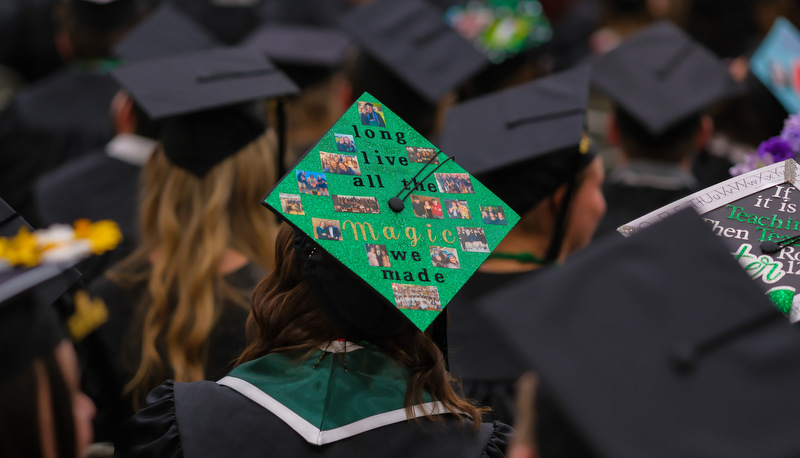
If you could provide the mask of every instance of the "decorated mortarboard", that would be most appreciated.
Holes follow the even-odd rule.
[[[444,150],[455,152],[457,163],[482,180],[518,213],[525,213],[589,163],[596,156],[589,146],[585,134],[590,72],[586,65],[540,79],[523,85],[480,97],[455,106],[449,111],[441,141]]]
[[[390,0],[378,0],[351,11],[341,19],[343,27],[350,32],[363,49],[395,74],[416,92],[429,102],[434,104],[489,64],[488,59],[472,45],[446,24],[439,10],[422,0],[405,0],[401,2]]]
[[[83,25],[92,29],[103,31],[109,30],[127,24],[132,23],[137,20],[145,5],[142,0],[71,0],[71,7],[78,21]]]
[[[654,136],[658,136],[674,125],[690,116],[701,113],[712,103],[737,93],[740,89],[718,58],[677,27],[667,22],[659,22],[628,38],[619,46],[607,54],[596,59],[593,64],[593,83]]]
[[[778,18],[769,33],[751,58],[749,66],[750,70],[772,93],[780,102],[788,113],[794,114],[800,112],[800,98],[798,94],[800,87],[800,33],[791,22],[784,18]]]
[[[116,69],[111,73],[152,120],[161,121],[161,138],[165,154],[172,163],[202,177],[218,163],[234,154],[264,133],[267,126],[264,112],[258,101],[263,99],[297,93],[298,89],[294,83],[268,60],[256,50],[230,48],[209,50],[129,64]]]
[[[124,37],[113,49],[116,56],[128,62],[134,62],[182,54],[212,48],[218,44],[213,35],[169,3],[164,3],[154,11],[141,23]]]
[[[242,46],[258,50],[282,69],[294,81],[301,87],[307,87],[329,75],[331,71],[340,67],[351,44],[349,37],[337,29],[288,24],[270,24],[257,29],[243,42]]]
[[[800,399],[788,395],[800,382],[800,335],[782,319],[729,254],[729,249],[711,233],[709,226],[689,210],[669,218],[629,238],[605,238],[572,257],[562,268],[545,271],[535,278],[518,281],[480,299],[487,320],[496,327],[497,338],[509,343],[540,375],[563,416],[596,457],[784,457],[800,455],[799,417]],[[543,457],[552,437],[538,437]],[[520,304],[520,297],[536,297],[535,304]],[[589,279],[577,287],[575,279]]]
[[[421,330],[425,330],[519,219],[518,215],[488,189],[376,99],[365,92],[264,199],[264,204],[294,227],[298,236],[297,248],[306,264],[306,278],[317,293],[326,297],[319,301],[333,315],[340,315],[337,324],[350,335],[357,334],[362,338],[388,338],[411,321]],[[355,289],[345,295],[327,294],[327,288],[339,288],[345,284],[352,284],[385,303],[383,308],[359,296]],[[328,257],[319,261],[336,267],[326,281],[315,281],[315,266],[320,256]],[[493,220],[481,217],[486,208],[504,216]]]
[[[788,119],[781,135],[763,142],[756,151],[748,154],[743,162],[731,168],[732,178],[697,192],[621,226],[617,231],[627,236],[655,223],[684,208],[692,207],[702,216],[713,233],[722,239],[750,277],[760,284],[778,309],[789,316],[791,323],[800,320],[800,229],[800,189],[797,178],[798,165],[795,159],[800,151],[800,117],[793,115]]]
[[[48,229],[32,232],[24,224],[13,237],[0,237],[0,364],[4,368],[0,373],[0,383],[12,378],[37,358],[51,351],[66,335],[53,303],[74,284],[78,277],[72,267],[80,260],[92,254],[100,254],[115,247],[121,238],[119,230],[113,223],[106,221],[94,223],[79,221],[74,226],[56,225]],[[67,323],[70,331],[86,332],[90,322],[98,323],[84,314],[75,313]]]
[[[448,8],[445,15],[446,22],[485,53],[492,62],[497,64],[527,50],[536,48],[550,41],[552,37],[552,29],[540,2],[536,0],[484,0],[466,2],[466,4],[453,5]]]

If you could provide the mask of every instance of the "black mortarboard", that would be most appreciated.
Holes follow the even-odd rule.
[[[265,132],[266,124],[263,110],[256,100],[296,93],[298,89],[293,82],[261,54],[251,49],[226,49],[215,49],[126,65],[113,71],[113,75],[151,119],[162,122],[161,138],[165,153],[172,163],[202,177],[219,162],[232,155]]]
[[[38,289],[38,293],[43,301],[49,304],[54,302],[60,296],[73,284],[82,276],[76,269],[71,269],[66,271],[60,276],[48,282],[46,286]],[[18,234],[22,227],[30,231],[34,229],[26,222],[24,218],[5,202],[4,200],[0,199],[0,237],[12,237]]]
[[[330,75],[331,71],[339,68],[343,63],[346,52],[350,46],[350,39],[342,32],[336,29],[284,24],[266,25],[255,31],[244,41],[243,46],[254,49],[262,53],[277,65],[296,83],[302,87],[306,87]]]
[[[3,369],[0,373],[0,383],[11,379],[31,364],[34,359],[51,351],[65,336],[56,311],[52,306],[53,299],[49,294],[50,284],[59,279],[64,270],[56,265],[44,265],[26,269],[10,269],[0,271],[0,365]]]
[[[223,43],[227,45],[237,45],[256,28],[263,20],[264,0],[170,0],[173,4],[194,19]]]
[[[482,181],[519,214],[523,214],[532,208],[543,198],[552,193],[591,161],[594,155],[583,142],[586,125],[586,108],[588,100],[590,71],[586,65],[519,86],[477,98],[455,106],[449,112],[441,140],[443,151],[453,155],[459,164]]]
[[[593,64],[593,83],[654,136],[658,136],[672,126],[688,117],[702,112],[712,103],[739,92],[739,88],[717,57],[677,27],[667,22],[659,22],[632,36],[611,52],[595,60]]]
[[[617,457],[779,457],[800,455],[800,399],[790,394],[800,382],[800,335],[783,321],[756,284],[734,260],[728,248],[711,233],[708,226],[692,211],[685,211],[627,238],[605,239],[572,257],[563,268],[547,270],[535,278],[512,284],[482,299],[482,308],[497,329],[497,337],[513,345],[553,391],[555,402],[598,456]],[[520,298],[536,298],[526,304]]]
[[[126,36],[114,49],[115,55],[128,62],[139,61],[175,55],[212,48],[217,44],[216,39],[207,31],[198,24],[168,3],[164,3]]]
[[[441,13],[438,9],[422,0],[379,0],[353,10],[342,18],[342,24],[354,37],[365,51],[391,70],[409,86],[431,103],[435,102],[489,64],[488,59],[445,23]]]
[[[83,26],[100,31],[106,31],[132,22],[137,19],[143,8],[143,2],[140,0],[71,0],[71,6],[76,18]]]

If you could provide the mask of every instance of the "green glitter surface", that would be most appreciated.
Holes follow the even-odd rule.
[[[397,306],[392,284],[434,287],[443,309],[520,218],[502,201],[473,177],[469,177],[474,193],[441,193],[436,178],[441,173],[467,173],[453,160],[444,162],[447,156],[458,156],[458,151],[439,152],[437,158],[441,166],[423,182],[420,181],[438,165],[411,161],[406,147],[436,148],[389,109],[381,107],[386,127],[362,125],[358,102],[381,103],[366,92],[278,184],[264,200],[264,204],[280,214],[290,223],[314,239],[317,225],[313,225],[312,218],[338,221],[341,240],[325,240],[316,238],[317,243],[363,279],[393,306]],[[363,196],[376,198],[378,214],[335,211],[333,196]],[[354,175],[324,172],[320,152],[356,157],[360,174]],[[323,173],[327,180],[328,195],[314,195],[300,192],[296,171]],[[483,252],[465,251],[459,240],[457,227],[483,229],[488,247]],[[412,201],[412,195],[439,198],[441,205],[442,218],[415,217]],[[398,307],[423,332],[439,313],[433,305],[426,309]],[[388,207],[389,199],[396,196],[405,197],[403,179],[409,181],[424,168],[417,178],[425,191],[411,190],[411,196],[404,200],[405,208],[398,214]],[[390,267],[370,264],[365,243],[386,246]],[[431,255],[431,247],[440,247],[457,254],[457,262],[435,267]],[[471,219],[450,218],[445,200],[465,200]],[[484,223],[480,207],[500,207],[505,217]],[[336,134],[354,136],[355,152],[339,151]],[[287,195],[299,196],[303,211],[283,211],[281,199],[287,200]],[[432,216],[437,213],[432,207],[426,214],[420,206],[419,213]],[[352,223],[363,223],[364,233],[357,224]],[[364,186],[355,185],[360,178]],[[395,271],[400,279],[392,279]],[[340,145],[344,151],[349,145]]]

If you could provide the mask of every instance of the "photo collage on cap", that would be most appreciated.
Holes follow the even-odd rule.
[[[376,99],[365,92],[264,199],[264,204],[314,240],[424,331],[520,218],[508,206],[449,157],[458,152],[443,153]],[[396,212],[388,204],[393,197],[402,202],[402,209]]]

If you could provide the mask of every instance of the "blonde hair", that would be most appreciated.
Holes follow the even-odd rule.
[[[124,288],[144,284],[146,288],[135,324],[134,335],[141,338],[138,368],[123,390],[133,394],[134,404],[138,405],[149,390],[169,375],[177,381],[194,381],[204,379],[208,339],[221,311],[225,299],[232,300],[246,309],[248,292],[238,291],[226,282],[219,270],[226,249],[236,250],[265,270],[271,269],[274,255],[274,241],[277,231],[274,216],[260,205],[260,200],[275,182],[275,140],[273,134],[265,134],[246,146],[236,154],[218,164],[202,178],[170,164],[160,147],[144,168],[140,212],[141,242],[137,249],[110,272],[110,279]],[[165,360],[172,372],[166,371]]]

